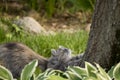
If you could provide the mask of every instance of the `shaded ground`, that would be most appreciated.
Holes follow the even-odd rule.
[[[72,31],[70,30],[80,30],[78,29],[86,30],[86,28],[88,32],[90,30],[88,29],[90,25],[91,21],[91,17],[92,17],[91,13],[87,12],[86,13],[84,12],[85,13],[81,12],[77,12],[72,14],[66,13],[60,14],[62,15],[57,15],[57,14],[50,18],[47,18],[33,10],[32,10],[26,15],[29,16],[30,16],[34,18],[38,21],[39,21],[40,24],[47,30],[57,31],[66,30],[64,31],[68,30]]]
[[[89,28],[91,20],[91,13],[87,12],[77,12],[72,14],[68,13],[64,13],[60,15],[56,14],[55,14],[50,18],[49,19],[45,17],[46,16],[41,13],[37,12],[33,10],[27,10],[22,6],[18,4],[14,3],[7,3],[8,8],[11,8],[9,9],[5,12],[0,12],[0,16],[14,17],[18,16],[22,17],[23,16],[30,16],[36,19],[46,30],[53,31],[64,31],[62,30],[70,32],[75,31],[81,29],[89,31]],[[3,5],[5,4],[0,4]]]

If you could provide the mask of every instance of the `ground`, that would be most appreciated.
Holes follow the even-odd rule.
[[[89,28],[90,27],[91,19],[91,14],[86,12],[87,13],[83,12],[85,13],[79,12],[77,12],[73,14],[65,13],[64,13],[61,15],[55,15],[52,17],[51,18],[41,17],[41,15],[35,11],[34,12],[33,10],[29,12],[28,15],[29,16],[33,17],[34,18],[39,21],[39,22],[46,30],[59,31],[64,30],[65,31],[69,31],[70,29],[70,31],[74,30],[74,31],[82,29],[85,30],[89,31],[88,27]]]
[[[89,28],[90,26],[92,13],[90,12],[81,12],[81,11],[73,13],[68,13],[66,12],[59,15],[57,14],[55,14],[50,18],[45,17],[45,15],[34,10],[25,11],[21,9],[21,5],[20,5],[13,3],[12,5],[10,4],[6,4],[9,6],[10,10],[9,9],[5,12],[0,12],[0,16],[14,17],[19,16],[21,17],[26,16],[30,16],[36,19],[46,30],[53,31],[66,31],[70,32],[82,29],[85,30],[87,30],[89,33]]]

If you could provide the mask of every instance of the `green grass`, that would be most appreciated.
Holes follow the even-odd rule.
[[[3,18],[3,20],[0,20],[0,44],[8,42],[20,42],[28,46],[36,52],[43,56],[48,57],[51,55],[51,49],[54,48],[58,48],[59,45],[61,45],[71,49],[73,52],[73,54],[76,54],[84,52],[85,48],[86,48],[86,44],[88,37],[88,33],[82,30],[74,33],[67,33],[63,32],[59,33],[56,33],[56,35],[47,35],[49,36],[41,35],[34,35],[24,36],[26,35],[22,36],[18,33],[20,32],[16,32],[16,28],[17,26],[14,27],[10,21],[12,20],[6,19]],[[2,30],[6,27],[4,26],[7,26],[9,30],[10,31],[6,31]],[[14,32],[13,30],[14,28]],[[24,34],[23,32],[22,34]]]
[[[75,54],[79,53],[84,52],[85,49],[88,36],[88,34],[86,32],[82,31],[76,32],[72,34],[66,33],[58,33],[55,35],[43,36],[45,35],[33,36],[34,35],[23,37],[14,37],[14,35],[11,39],[7,38],[2,39],[4,38],[2,37],[4,33],[3,32],[2,34],[3,30],[0,35],[0,43],[13,42],[21,42],[25,44],[35,51],[35,52],[39,53],[39,54],[47,57],[50,56],[50,52],[52,48],[56,48],[60,45],[67,47],[73,50],[74,55]]]

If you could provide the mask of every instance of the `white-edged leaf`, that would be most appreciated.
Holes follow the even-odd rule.
[[[85,62],[85,68],[87,72],[87,76],[92,77],[97,77],[95,73],[93,73],[99,71],[95,68],[97,67],[95,67],[91,64],[87,62]]]
[[[30,79],[35,71],[36,68],[38,64],[38,60],[33,60],[33,61],[26,65],[22,71],[20,78],[20,80],[30,80]]]
[[[97,78],[91,77],[85,77],[85,78],[81,80],[99,80]]]
[[[46,80],[49,76],[54,75],[55,75],[55,70],[47,69],[45,72],[41,73],[37,76],[35,80]]]
[[[66,71],[64,74],[68,77],[69,80],[83,80],[77,76],[76,75],[76,74],[70,71]]]
[[[9,70],[4,67],[0,65],[0,79],[7,80],[13,80],[13,78],[12,74]]]
[[[55,70],[48,69],[44,72],[44,76],[47,77],[50,75],[54,75],[55,74]]]
[[[68,67],[68,71],[70,71],[74,73],[74,74],[80,78],[85,77],[87,73],[85,69],[77,66],[72,66],[74,67]]]
[[[113,76],[115,79],[116,80],[120,80],[120,63],[118,63],[115,67],[113,71]]]
[[[106,80],[111,80],[111,78],[110,77],[100,65],[96,64],[97,67],[99,72],[105,79]]]
[[[104,76],[99,73],[96,73],[97,77],[97,80],[107,80]],[[112,80],[112,79],[111,78],[111,80]]]
[[[108,75],[112,78],[113,78],[113,71],[115,67],[116,66],[112,66],[112,68],[108,71]]]
[[[44,77],[44,73],[40,73],[36,78],[35,80],[46,80],[46,77]]]

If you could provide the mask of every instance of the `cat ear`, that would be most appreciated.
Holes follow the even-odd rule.
[[[54,57],[56,54],[57,54],[55,49],[51,49],[51,52]]]

